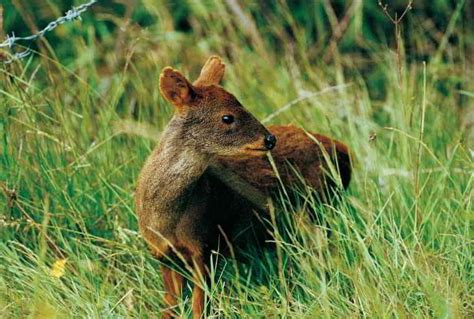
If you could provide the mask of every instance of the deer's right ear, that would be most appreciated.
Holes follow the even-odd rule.
[[[170,67],[165,67],[161,73],[159,83],[161,92],[164,98],[166,99],[178,108],[182,108],[186,104],[190,103],[195,97],[195,93],[193,87],[185,77],[179,72]]]
[[[225,70],[225,65],[220,57],[216,56],[210,56],[202,68],[200,75],[194,83],[194,85],[198,86],[202,86],[219,85],[222,80],[224,76]]]

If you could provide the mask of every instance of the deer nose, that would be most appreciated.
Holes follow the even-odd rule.
[[[270,134],[266,136],[264,140],[265,147],[269,150],[271,150],[275,147],[276,141],[276,137],[273,135]]]

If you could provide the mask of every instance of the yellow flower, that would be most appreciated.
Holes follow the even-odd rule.
[[[54,263],[51,268],[50,272],[51,276],[58,278],[62,277],[64,275],[65,271],[65,267],[67,260],[67,258],[63,259],[60,259],[54,262]]]

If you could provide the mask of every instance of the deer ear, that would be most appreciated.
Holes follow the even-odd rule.
[[[211,56],[204,65],[198,78],[193,84],[197,86],[202,86],[219,85],[223,78],[225,71],[225,65],[222,61],[220,57],[216,56]]]
[[[179,72],[170,67],[165,67],[160,75],[160,79],[159,83],[161,92],[164,98],[166,99],[174,105],[178,107],[181,107],[186,104],[191,102],[195,96],[194,88],[183,75]]]

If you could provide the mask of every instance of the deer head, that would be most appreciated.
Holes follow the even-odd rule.
[[[219,85],[224,75],[225,67],[220,58],[216,56],[211,56],[202,68],[199,78],[192,84],[178,71],[170,67],[164,68],[160,77],[160,89],[163,97],[175,107],[175,117],[181,126],[182,136],[182,142],[189,146],[193,146],[198,150],[207,154],[220,156],[233,155],[261,155],[275,146],[276,139],[253,115],[248,112],[234,96]]]

